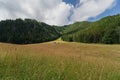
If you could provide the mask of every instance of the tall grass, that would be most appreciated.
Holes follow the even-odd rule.
[[[89,45],[85,45],[81,47],[80,46],[82,45],[78,45],[76,49],[72,49],[76,51],[76,53],[73,53],[74,51],[72,53],[75,55],[72,55],[66,52],[63,55],[62,53],[65,51],[61,51],[61,55],[60,53],[59,56],[57,52],[52,52],[57,54],[50,54],[50,52],[46,53],[47,52],[43,53],[43,51],[39,50],[37,52],[37,49],[35,50],[32,46],[40,48],[40,47],[48,49],[45,47],[50,45],[50,44],[42,44],[42,46],[37,45],[23,46],[13,46],[15,45],[9,46],[7,45],[0,47],[0,80],[120,80],[120,62],[119,58],[120,58],[119,50],[117,49],[111,50],[108,48],[106,48],[105,51],[101,51],[101,50],[105,50],[104,49],[100,49],[100,47],[96,50],[99,50],[101,54],[97,54],[97,52],[94,53],[95,50],[92,51],[84,54],[81,50],[81,54],[78,50],[77,52],[77,48],[82,48],[91,49],[90,47],[86,47]],[[112,54],[114,52],[115,55],[113,55],[109,56],[109,55],[106,51]],[[62,48],[61,46],[65,46],[68,44],[60,44],[60,47]],[[16,50],[13,48],[17,47],[18,49]],[[72,44],[71,47],[74,47]],[[60,50],[64,50],[65,49],[60,49]],[[45,45],[47,46],[44,47],[44,45]],[[94,49],[94,46],[90,46],[93,47]],[[7,47],[7,49],[4,48]]]

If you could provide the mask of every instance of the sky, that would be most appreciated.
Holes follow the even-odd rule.
[[[95,21],[107,16],[113,15],[120,14],[120,0],[0,0],[0,20],[13,19],[20,18],[24,19],[26,18],[35,19],[41,22],[44,22],[50,25],[56,25],[60,26],[69,24],[82,21]]]

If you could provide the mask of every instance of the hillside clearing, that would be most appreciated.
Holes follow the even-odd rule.
[[[0,80],[119,80],[120,78],[120,45],[110,45],[92,44],[72,43],[66,43],[68,42],[62,43],[63,42],[55,44],[53,42],[49,42],[47,43],[38,44],[24,45],[16,45],[10,44],[0,43]]]

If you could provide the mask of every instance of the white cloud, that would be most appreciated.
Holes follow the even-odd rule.
[[[50,24],[56,24],[60,25],[67,24],[69,22],[68,18],[70,14],[70,9],[71,11],[72,6],[69,5],[62,2],[63,3],[61,3],[51,10],[48,10],[48,11],[45,16],[44,21],[45,22],[49,23]]]
[[[55,25],[63,25],[68,23],[69,22],[68,17],[70,13],[70,11],[72,7],[71,5],[67,4],[61,0],[11,0],[13,1],[9,0],[0,0],[0,20],[5,19],[13,18],[11,19],[20,18],[31,18],[36,19],[40,21],[45,22],[52,25],[54,24]]]
[[[71,18],[71,19],[73,22],[76,21],[82,21],[86,20],[91,17],[95,17],[99,15],[104,12],[104,11],[108,9],[114,4],[115,0],[108,0],[110,1],[106,0],[80,0],[79,6],[76,8],[74,8],[73,13],[74,13]]]
[[[63,0],[11,0],[0,0],[0,20],[8,19],[22,18],[29,18],[36,19],[43,22],[47,23],[51,25],[63,25],[67,24],[71,22],[80,21],[86,20],[91,17],[94,17],[104,12],[105,10],[110,8],[115,1],[115,0],[84,0],[80,0],[80,2],[77,7],[74,7],[74,6],[70,4],[66,4]]]

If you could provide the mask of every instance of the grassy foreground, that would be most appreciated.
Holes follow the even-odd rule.
[[[39,44],[27,45],[17,45],[0,43],[0,80],[120,80],[120,45],[99,45],[91,44],[71,43],[57,43],[52,42],[48,43]]]

